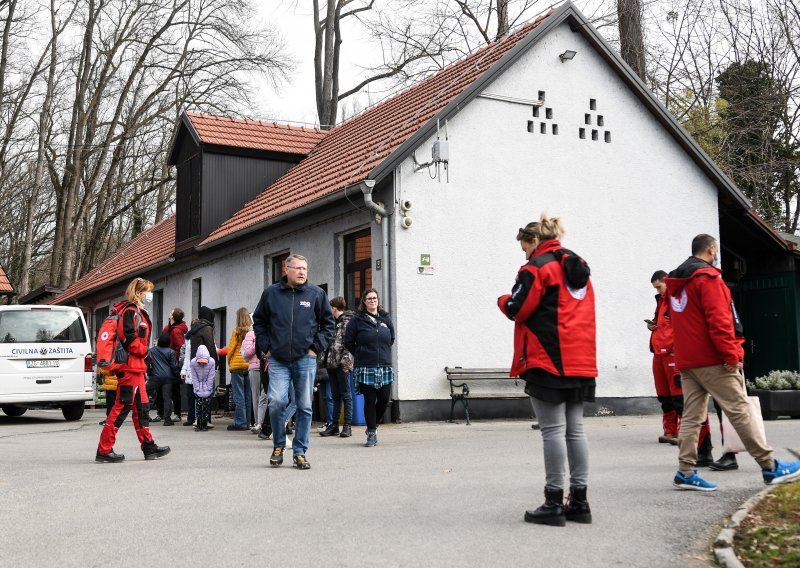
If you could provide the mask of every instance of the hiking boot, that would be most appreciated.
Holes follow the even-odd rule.
[[[339,434],[339,428],[338,424],[333,423],[325,430],[320,432],[320,436],[324,437],[335,436]]]
[[[163,424],[162,422],[163,426],[173,426],[175,422],[171,419],[167,418],[168,419],[164,419]]]
[[[570,487],[570,492],[564,506],[564,515],[567,521],[571,521],[575,522],[588,524],[592,522],[591,511],[587,499],[587,486]]]
[[[108,454],[103,454],[97,451],[95,461],[99,463],[118,463],[124,461],[125,457],[124,454],[118,454],[114,452],[113,448]]]
[[[545,503],[533,511],[525,511],[524,520],[530,523],[554,526],[566,526],[566,520],[563,503],[563,489],[554,490],[545,488],[544,492],[545,496]]]
[[[142,448],[145,460],[152,460],[160,458],[170,453],[171,450],[169,446],[160,447],[153,441],[149,442],[146,442]]]
[[[294,466],[301,470],[310,469],[310,464],[304,454],[295,455],[293,459]]]
[[[678,445],[678,439],[677,435],[673,434],[664,434],[658,438],[658,443],[665,443],[673,445]]]
[[[696,465],[698,467],[707,467],[711,466],[714,462],[713,456],[711,452],[703,453],[698,452],[697,456]]]
[[[367,430],[367,439],[365,445],[365,447],[372,447],[376,445],[377,443],[377,432],[373,430],[371,431]]]
[[[738,464],[735,453],[729,452],[723,454],[720,459],[709,465],[709,469],[717,471],[725,471],[734,470],[738,469]]]
[[[283,462],[284,448],[279,447],[275,447],[272,454],[270,458],[270,466],[275,467],[280,466]]]
[[[762,474],[765,484],[771,485],[775,485],[784,483],[788,483],[800,478],[800,461],[786,462],[774,459],[774,467],[772,470],[766,469],[762,469]]]
[[[351,427],[349,424],[344,424],[342,428],[341,432],[339,435],[344,438],[352,436],[352,432]]]
[[[697,470],[694,470],[693,475],[686,477],[680,471],[676,472],[673,482],[673,486],[679,489],[685,490],[702,491],[708,492],[717,490],[717,485],[703,479],[697,474]]]

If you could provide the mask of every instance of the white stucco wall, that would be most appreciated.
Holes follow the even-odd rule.
[[[598,397],[654,396],[647,331],[642,320],[653,316],[654,300],[649,278],[656,269],[671,270],[689,255],[692,236],[703,231],[718,236],[717,192],[714,186],[587,43],[565,25],[553,31],[486,89],[487,93],[536,100],[538,91],[546,91],[546,102],[539,115],[552,108],[547,134],[539,134],[540,119],[532,117],[532,107],[477,98],[448,123],[450,150],[449,182],[431,180],[426,171],[415,172],[409,159],[400,168],[398,199],[412,199],[413,226],[408,231],[399,227],[400,215],[394,216],[395,312],[398,328],[399,398],[409,400],[448,397],[443,366],[507,367],[511,364],[513,325],[496,308],[496,297],[511,290],[516,272],[525,259],[515,239],[518,227],[538,218],[541,211],[560,216],[567,230],[564,245],[580,253],[591,265],[597,302]],[[431,254],[434,276],[417,274],[421,253]],[[416,152],[421,162],[429,159],[432,139]],[[557,56],[568,48],[578,52],[574,60],[562,63]],[[605,118],[605,127],[594,126],[598,113]],[[591,128],[599,128],[599,141],[591,141]],[[591,113],[593,126],[584,125],[584,113]],[[587,129],[586,140],[577,136],[581,126]],[[589,99],[596,99],[597,111],[589,110]],[[528,133],[527,120],[534,120],[534,133]],[[604,130],[611,131],[611,143],[604,142]],[[550,134],[553,123],[559,126],[559,135]]]

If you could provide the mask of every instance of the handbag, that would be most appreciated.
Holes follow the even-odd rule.
[[[723,453],[736,453],[746,451],[744,444],[728,418],[723,411],[721,424],[722,428],[723,446]],[[756,432],[760,435],[762,441],[766,441],[765,429],[761,411],[760,399],[756,396],[747,396],[751,422],[754,424]]]

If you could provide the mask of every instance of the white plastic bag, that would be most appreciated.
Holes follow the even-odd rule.
[[[723,411],[722,422],[722,433],[724,441],[723,446],[723,453],[735,453],[747,451],[740,437]],[[754,425],[758,436],[760,436],[762,442],[766,443],[765,429],[761,412],[761,407],[759,398],[755,396],[749,396],[748,399],[751,421]]]

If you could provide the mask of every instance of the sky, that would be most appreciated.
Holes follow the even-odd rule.
[[[264,82],[261,88],[265,95],[260,109],[254,109],[255,117],[283,122],[306,122],[308,127],[318,123],[314,93],[314,71],[313,67],[314,41],[311,2],[307,0],[290,1],[286,0],[257,0],[260,20],[272,24],[282,35],[288,52],[295,61],[295,70],[277,91]],[[360,76],[358,66],[375,62],[369,57],[364,58],[364,54],[375,53],[368,39],[359,32],[358,26],[345,22],[340,57],[340,90],[344,90],[355,84]]]

